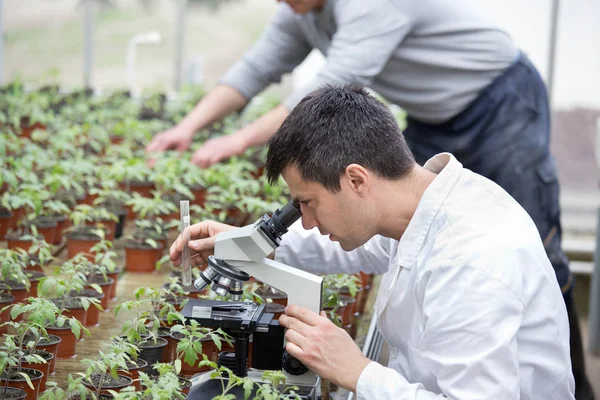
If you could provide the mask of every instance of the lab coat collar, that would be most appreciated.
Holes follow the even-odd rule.
[[[400,239],[397,252],[397,262],[402,268],[411,269],[416,262],[419,253],[432,223],[440,208],[458,179],[463,168],[461,163],[450,153],[441,153],[429,159],[425,164],[424,168],[438,175],[425,191],[418,205],[414,215],[408,225],[406,230]]]

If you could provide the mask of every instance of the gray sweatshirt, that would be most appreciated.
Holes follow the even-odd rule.
[[[391,102],[401,107],[412,117],[423,122],[440,123],[450,119],[468,106],[491,81],[502,73],[517,57],[518,52],[507,33],[486,20],[461,0],[326,0],[326,6],[320,11],[297,16],[284,2],[280,4],[272,21],[256,44],[222,77],[222,83],[232,86],[249,99],[253,97],[271,83],[280,81],[282,75],[293,70],[315,48],[320,50],[326,58],[326,64],[314,80],[307,82],[285,100],[284,105],[290,110],[308,93],[325,84],[337,85],[354,82],[370,87]]]

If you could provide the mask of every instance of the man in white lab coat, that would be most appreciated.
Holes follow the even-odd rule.
[[[565,305],[552,267],[533,221],[521,206],[497,184],[462,167],[450,153],[438,154],[421,167],[416,163],[389,110],[361,88],[350,86],[341,88],[326,87],[309,94],[294,109],[268,143],[267,174],[272,182],[282,175],[301,210],[303,231],[298,225],[288,232],[274,255],[278,261],[314,272],[370,272],[383,274],[375,307],[378,326],[391,348],[388,368],[365,358],[347,333],[322,316],[290,304],[279,322],[286,327],[287,351],[321,376],[357,394],[358,399],[477,399],[566,400],[575,398],[569,351],[569,327]],[[190,247],[202,259],[213,250],[215,234],[231,227],[213,222],[203,222],[192,226]],[[182,245],[177,242],[171,247],[171,259],[178,264]]]

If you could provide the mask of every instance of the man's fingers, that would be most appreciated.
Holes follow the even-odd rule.
[[[280,324],[289,330],[294,330],[302,335],[307,336],[310,330],[310,326],[296,318],[284,314],[280,316],[279,321]]]
[[[296,318],[302,322],[311,326],[316,326],[321,320],[321,316],[309,310],[308,308],[295,305],[289,305],[286,307],[285,314],[288,316]]]
[[[286,344],[286,349],[288,353],[297,359],[304,363],[304,360],[305,354],[301,347],[293,343],[288,341]]]
[[[288,342],[291,342],[296,345],[303,349],[304,349],[305,346],[307,342],[307,338],[298,332],[293,329],[288,329],[285,334],[285,337]]]

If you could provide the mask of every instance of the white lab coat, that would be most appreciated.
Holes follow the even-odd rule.
[[[444,153],[429,160],[425,167],[438,174],[422,198],[412,220],[400,241],[378,236],[353,252],[344,252],[338,244],[319,234],[318,230],[305,231],[298,223],[285,235],[276,255],[276,260],[308,271],[330,273],[366,271],[383,275],[375,307],[379,329],[391,348],[388,368],[372,361],[363,371],[357,383],[357,399],[423,400],[428,399],[568,400],[574,398],[574,381],[570,363],[568,318],[560,289],[534,223],[520,206],[497,184],[466,169],[450,154]]]

